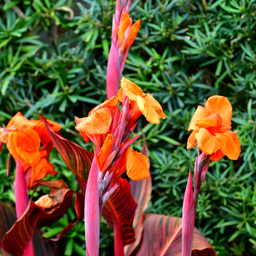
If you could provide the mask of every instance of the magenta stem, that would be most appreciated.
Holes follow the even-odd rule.
[[[28,203],[28,190],[26,184],[24,169],[20,160],[16,160],[16,166],[15,185],[15,201],[17,218],[19,219],[23,214],[27,207]],[[24,251],[24,256],[34,256],[33,240],[32,236],[29,242],[28,240],[26,247]]]
[[[92,163],[87,184],[85,198],[85,207],[84,211],[85,221],[85,228],[86,246],[87,256],[99,256],[99,244],[100,226],[100,222],[101,212],[99,198],[99,169],[95,158],[94,156]]]

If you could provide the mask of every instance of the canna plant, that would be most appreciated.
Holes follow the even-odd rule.
[[[189,137],[187,143],[187,149],[193,148],[196,144],[198,155],[195,160],[194,177],[194,193],[192,186],[192,179],[190,171],[183,204],[183,226],[185,227],[182,231],[182,256],[191,255],[193,239],[193,235],[194,219],[196,215],[197,204],[201,185],[205,177],[207,171],[208,171],[210,159],[213,161],[218,161],[225,155],[232,160],[237,160],[241,151],[240,142],[237,133],[239,131],[232,132],[230,131],[231,127],[232,106],[227,98],[222,96],[211,96],[206,102],[204,107],[198,106],[190,122],[188,130],[192,132]]]
[[[209,166],[209,161],[219,161],[225,154],[231,159],[237,159],[240,153],[240,143],[236,133],[230,131],[231,126],[232,106],[226,98],[221,96],[214,96],[209,98],[204,107],[199,106],[190,122],[189,130],[193,130],[188,140],[187,149],[197,146],[198,154],[195,162],[194,177],[194,192],[192,185],[192,176],[190,172],[184,198],[183,211],[183,218],[152,214],[144,214],[150,198],[152,187],[146,146],[144,146],[144,154],[135,151],[130,147],[139,137],[129,138],[138,124],[138,119],[142,114],[151,124],[158,124],[161,118],[166,118],[161,106],[151,94],[144,93],[141,88],[131,81],[121,77],[127,55],[140,27],[140,19],[133,26],[129,13],[130,1],[122,0],[121,5],[119,0],[116,4],[116,12],[113,17],[112,32],[112,40],[107,69],[107,100],[90,111],[88,117],[75,118],[76,127],[86,142],[92,141],[95,147],[93,154],[72,142],[65,139],[59,133],[61,126],[41,116],[41,120],[28,120],[19,113],[11,119],[8,125],[0,129],[0,142],[6,144],[8,149],[16,164],[15,189],[17,220],[6,234],[1,243],[4,250],[15,255],[33,255],[35,251],[32,242],[36,228],[51,224],[63,216],[71,205],[73,193],[75,197],[75,209],[77,217],[53,240],[57,241],[80,221],[84,220],[85,224],[86,250],[88,256],[99,256],[100,219],[102,214],[114,232],[114,250],[116,256],[129,255],[135,251],[136,255],[182,255],[186,256],[195,255],[217,255],[206,239],[194,226],[199,191]],[[82,193],[71,190],[61,180],[51,181],[41,180],[49,174],[55,175],[54,167],[48,160],[53,144],[69,168],[77,178]],[[28,201],[28,191],[38,185],[46,186],[51,189],[51,194],[42,196],[36,202]],[[122,176],[125,172],[131,180],[130,184]],[[121,78],[121,88],[118,89]]]

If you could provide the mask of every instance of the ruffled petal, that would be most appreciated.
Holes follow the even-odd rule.
[[[42,145],[45,145],[51,141],[51,140],[48,134],[44,124],[41,120],[33,120],[30,122],[32,122],[36,125],[33,128],[38,134],[42,142]],[[57,132],[62,128],[61,125],[53,121],[47,119],[47,121],[51,128],[54,132]]]
[[[37,181],[41,180],[47,176],[48,174],[52,175],[56,175],[58,173],[54,170],[54,166],[50,163],[44,158],[42,158],[39,162],[32,167],[31,172],[31,177],[29,185],[29,188],[32,188],[34,183]]]
[[[140,180],[148,178],[150,174],[149,167],[149,162],[148,158],[141,153],[133,151],[132,149],[128,148],[126,152],[126,163],[127,173],[128,177],[132,179],[133,180]]]
[[[222,120],[219,114],[216,114],[212,115],[197,121],[196,124],[197,127],[201,128],[218,127],[222,124]]]
[[[8,141],[9,134],[5,128],[0,128],[0,143],[5,143],[5,145]]]
[[[151,123],[158,124],[160,121],[160,117],[154,108],[150,105],[148,103],[145,99],[146,98],[140,97],[142,96],[137,96],[137,102],[139,109],[145,117],[147,121]]]
[[[6,128],[8,129],[12,127],[16,130],[32,129],[35,125],[34,123],[26,118],[25,118],[20,112],[16,114],[9,122]]]
[[[203,107],[202,106],[198,106],[190,122],[189,126],[188,131],[195,130],[199,131],[199,127],[197,126],[196,125],[197,121],[205,118],[210,116],[209,112]]]
[[[220,149],[217,151],[217,152],[212,154],[210,158],[212,161],[219,161],[224,155]]]
[[[208,130],[204,128],[200,128],[198,132],[195,134],[195,138],[196,138],[198,144],[198,148],[204,153],[208,155],[210,155],[216,152],[220,149],[220,143],[218,139],[218,138],[211,134]]]
[[[240,146],[240,142],[236,134],[235,134],[231,132],[227,132],[223,133],[216,133],[216,137],[219,139],[220,143],[220,148],[224,155],[225,154],[229,159],[233,160],[237,160],[240,154],[241,150]]]
[[[102,108],[104,109],[99,109],[99,110],[91,114],[90,116],[83,118],[80,119],[81,122],[75,127],[78,131],[86,133],[91,135],[106,134],[109,130],[111,123],[112,119],[111,114],[108,108]]]
[[[187,142],[187,149],[190,149],[196,145],[196,140],[195,135],[197,131],[193,131],[190,135]]]
[[[99,105],[95,107],[89,112],[88,116],[89,116],[93,113],[102,108],[114,106],[116,106],[118,102],[118,97],[116,96],[115,96],[111,97],[112,98],[106,100],[102,103]]]
[[[37,133],[32,129],[28,129],[24,131],[15,131],[10,133],[9,139],[7,145],[8,150],[15,159],[19,159],[24,164],[34,165],[35,164],[39,162],[40,158],[40,152],[38,151],[40,146],[40,139]]]
[[[158,115],[164,119],[166,118],[165,114],[163,112],[162,106],[160,104],[151,94],[146,94],[144,97],[144,98],[149,106],[153,108],[154,110],[158,112]]]
[[[19,112],[15,114],[8,123],[6,127],[7,128],[9,128],[14,125],[14,123],[15,119],[19,116],[23,116],[21,112]]]
[[[142,98],[144,94],[141,88],[131,81],[130,80],[123,77],[121,81],[121,87],[123,90],[125,94],[129,99],[130,100],[136,101],[137,97],[137,95],[140,95]],[[120,96],[122,96],[121,94]]]
[[[232,110],[232,106],[229,101],[226,97],[220,96],[215,95],[215,96],[210,97],[207,101],[205,105],[205,107],[209,112],[211,114],[218,114],[221,116],[222,120],[222,124],[229,126],[231,125]]]

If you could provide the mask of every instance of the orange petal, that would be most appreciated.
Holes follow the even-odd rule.
[[[224,155],[220,149],[217,151],[217,152],[212,154],[210,158],[212,161],[219,161]]]
[[[17,114],[11,119],[6,128],[8,129],[12,127],[16,130],[32,129],[35,125],[34,123],[30,121],[26,118],[19,112],[18,114]]]
[[[138,95],[137,98],[137,103],[140,110],[147,120],[147,121],[151,123],[158,124],[160,121],[160,116],[164,119],[165,119],[165,115],[163,112],[161,105],[149,94],[147,94],[144,98]]]
[[[33,120],[30,122],[32,122],[36,125],[33,128],[38,134],[42,142],[42,145],[45,145],[51,141],[51,140],[48,134],[44,124],[41,120]],[[54,132],[56,132],[60,130],[62,128],[61,125],[53,121],[47,119],[47,121],[50,126]]]
[[[138,152],[133,151],[132,149],[128,148],[126,154],[126,163],[127,173],[128,177],[132,179],[133,180],[140,180],[148,178],[150,174],[149,167],[149,161],[147,157],[142,154]]]
[[[75,127],[77,131],[83,132],[92,135],[105,134],[108,132],[111,124],[112,118],[110,112],[108,108],[102,108],[104,109],[99,109],[99,110],[93,113],[89,116],[85,118],[79,119],[82,121]]]
[[[126,13],[123,12],[122,15],[120,27],[118,31],[118,35],[119,45],[120,47],[123,41],[124,35],[124,34],[127,28],[131,25],[130,16]]]
[[[141,20],[140,19],[136,21],[132,26],[129,37],[127,43],[127,44],[131,46],[132,45],[134,41],[141,26],[140,25]]]
[[[233,160],[237,160],[240,154],[241,150],[240,146],[240,142],[236,134],[234,134],[231,132],[227,132],[223,133],[216,133],[216,137],[219,139],[220,143],[220,148],[224,155],[225,154],[229,159]]]
[[[14,115],[8,123],[6,127],[6,128],[10,128],[14,123],[15,119],[19,116],[23,116],[21,112],[18,112],[18,113]]]
[[[118,91],[118,96],[117,96],[119,101],[122,102],[123,100],[123,88],[120,88]]]
[[[12,156],[16,159],[17,159],[21,160],[23,164],[27,164],[32,165],[36,164],[40,159],[40,152],[38,151],[40,146],[40,139],[37,133],[32,129],[28,129],[24,131],[15,131],[10,133],[9,139],[7,145],[7,147]]]
[[[99,159],[99,160],[101,164],[102,167],[104,163],[108,156],[110,155],[112,147],[113,142],[113,138],[112,134],[108,134],[104,142],[100,152]]]
[[[190,122],[189,126],[188,131],[195,130],[199,131],[199,127],[197,125],[196,127],[196,122],[199,120],[203,119],[211,115],[209,113],[204,107],[200,106],[198,106]]]
[[[111,97],[112,98],[106,100],[102,103],[99,105],[95,107],[90,111],[88,116],[89,116],[93,113],[102,108],[114,106],[116,106],[118,102],[118,97],[116,96],[115,96]]]
[[[231,125],[232,110],[232,106],[229,101],[226,97],[220,96],[215,95],[215,96],[210,97],[207,101],[205,105],[205,107],[209,112],[211,114],[218,114],[221,116],[222,120],[222,124],[229,126]]]
[[[32,167],[31,172],[30,188],[32,188],[34,183],[37,181],[41,180],[47,176],[48,174],[55,175],[58,173],[54,170],[54,166],[50,163],[44,158],[42,158],[37,164]]]
[[[146,94],[146,96],[144,96],[144,98],[149,106],[151,106],[154,110],[158,112],[158,115],[164,119],[166,118],[165,114],[163,112],[162,106],[160,104],[151,94]]]
[[[5,145],[8,141],[9,133],[5,130],[7,129],[1,128],[0,129],[0,143],[5,143]]]
[[[196,131],[193,131],[190,135],[187,142],[187,149],[190,149],[196,145],[196,138],[195,137]]]
[[[198,144],[198,148],[204,153],[208,155],[210,155],[216,152],[220,149],[220,143],[218,139],[218,138],[211,134],[208,130],[204,128],[200,128],[198,132],[195,135]]]
[[[50,195],[45,195],[41,197],[34,203],[37,205],[45,209],[50,209],[57,205],[58,203],[58,202],[55,197],[54,197]]]
[[[136,101],[137,97],[137,95],[143,96],[144,95],[142,89],[134,83],[128,79],[127,80],[124,76],[121,81],[121,86],[123,89],[125,94],[130,100],[135,101]]]
[[[222,124],[222,120],[219,114],[215,114],[210,116],[197,121],[196,124],[197,127],[201,128],[218,127]]]

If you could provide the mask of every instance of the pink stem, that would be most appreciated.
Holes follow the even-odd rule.
[[[112,39],[112,42],[109,56],[108,60],[107,69],[107,97],[108,99],[112,97],[113,96],[117,96],[120,80],[121,75],[120,68],[120,63],[118,55],[118,50],[115,45],[115,44]]]
[[[15,201],[17,218],[19,219],[22,215],[26,209],[28,204],[28,192],[26,184],[25,176],[23,167],[20,161],[21,160],[16,160],[16,166],[15,185]],[[32,236],[30,240],[27,244],[24,252],[24,256],[34,256],[33,240]]]
[[[26,247],[24,251],[24,256],[34,256],[34,252],[33,241],[33,237],[31,237],[31,239],[27,243]]]
[[[191,171],[189,171],[189,175],[187,184],[185,192],[183,204],[182,223],[182,256],[191,256],[193,240],[194,226],[194,206],[193,193],[192,178]]]
[[[20,217],[24,212],[27,206],[28,202],[28,192],[25,179],[25,176],[22,164],[21,164],[20,160],[16,160],[16,167],[15,186],[15,201],[17,217],[19,219]]]
[[[99,245],[100,225],[100,221],[101,213],[99,198],[99,169],[95,158],[94,156],[92,163],[86,189],[85,200],[85,210],[84,208],[85,223],[86,248],[88,256],[99,256]]]

